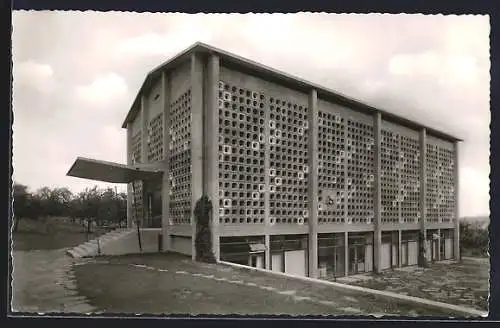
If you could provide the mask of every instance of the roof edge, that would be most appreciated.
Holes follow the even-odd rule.
[[[122,124],[122,128],[127,128],[127,125],[132,119],[135,114],[134,109],[139,103],[140,97],[144,91],[145,87],[153,75],[166,68],[171,64],[188,55],[195,51],[199,48],[204,48],[208,46],[200,42],[195,42],[197,43],[192,44],[187,48],[169,58],[169,59],[158,66],[149,71],[144,80],[139,90],[130,107],[125,119]]]
[[[160,71],[166,69],[171,65],[180,60],[184,57],[198,51],[206,53],[214,53],[220,56],[222,61],[230,62],[236,66],[244,67],[258,71],[262,74],[275,75],[278,80],[287,80],[297,85],[297,88],[307,88],[317,90],[318,96],[322,95],[328,97],[334,98],[340,101],[369,111],[374,113],[378,112],[384,117],[411,128],[425,128],[430,135],[453,142],[463,142],[463,139],[449,133],[433,128],[380,108],[368,104],[318,84],[262,64],[243,57],[198,41],[179,53],[175,55],[162,64],[150,71],[145,78],[123,123],[121,127],[125,129],[135,115],[135,109],[146,86],[152,77]]]

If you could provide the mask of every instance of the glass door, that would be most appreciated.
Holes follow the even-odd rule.
[[[356,274],[357,272],[357,267],[356,250],[356,246],[349,246],[348,256],[349,270],[349,274]]]
[[[365,258],[365,246],[363,245],[358,245],[356,248],[356,253],[357,269],[357,273],[362,273],[366,271]]]

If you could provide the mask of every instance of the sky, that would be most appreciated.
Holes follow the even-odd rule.
[[[370,104],[460,137],[466,141],[460,147],[460,214],[464,216],[489,215],[489,127],[490,121],[489,98],[489,30],[489,16],[398,15],[378,14],[361,15],[345,14],[189,14],[99,12],[17,11],[13,13],[13,179],[34,191],[42,186],[69,187],[74,193],[95,185],[104,187],[113,185],[65,176],[77,156],[81,156],[122,163],[126,163],[126,132],[121,125],[147,73],[160,64],[197,41],[203,42],[319,84]],[[119,190],[125,190],[125,185],[118,185]]]

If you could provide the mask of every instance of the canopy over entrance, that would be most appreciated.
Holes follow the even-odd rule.
[[[66,175],[70,176],[87,179],[113,183],[130,183],[139,180],[151,180],[161,178],[164,171],[163,163],[159,163],[142,165],[128,165],[111,162],[78,157]]]

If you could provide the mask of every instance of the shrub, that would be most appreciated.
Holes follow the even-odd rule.
[[[478,224],[462,221],[460,224],[460,244],[462,251],[463,255],[482,256],[488,256],[488,243],[489,241],[488,230],[483,228]]]
[[[197,202],[195,206],[194,213],[196,225],[196,237],[195,241],[196,259],[198,261],[210,263],[215,263],[216,261],[212,249],[211,222],[210,217],[212,209],[212,204],[209,198],[204,194]]]

